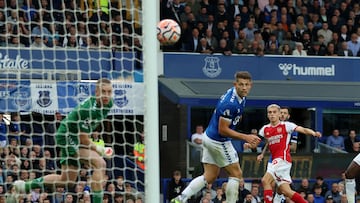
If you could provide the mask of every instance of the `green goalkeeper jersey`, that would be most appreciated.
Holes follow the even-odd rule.
[[[79,148],[79,133],[82,132],[90,134],[94,130],[98,127],[98,126],[107,116],[110,110],[113,105],[113,100],[110,100],[109,104],[102,107],[99,107],[96,102],[96,97],[90,97],[78,106],[72,111],[68,115],[61,123],[57,131],[56,135],[56,139],[57,145],[61,150],[61,163],[64,163],[69,158],[75,155]]]

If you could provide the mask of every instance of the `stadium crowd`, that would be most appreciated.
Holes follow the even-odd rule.
[[[175,46],[162,48],[167,51],[180,51],[202,53],[221,53],[225,55],[240,54],[250,54],[260,56],[264,55],[325,56],[339,56],[360,57],[360,2],[353,0],[162,0],[161,9],[161,15],[162,19],[168,18],[176,20],[182,27],[182,35],[180,40]]]
[[[68,1],[32,0],[0,0],[0,46],[5,47],[24,47],[41,48],[54,47],[58,48],[62,47],[67,48],[96,48],[128,51],[135,47],[140,47],[140,40],[136,33],[140,33],[141,29],[135,24],[122,18],[126,12],[118,9],[119,5],[108,1],[90,1],[95,5],[89,5],[83,1]],[[79,3],[82,2],[85,7],[81,9]],[[95,2],[100,2],[100,6],[97,6]]]

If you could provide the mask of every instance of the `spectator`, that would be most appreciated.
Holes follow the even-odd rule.
[[[354,56],[358,56],[357,55],[360,49],[360,42],[358,38],[358,35],[356,33],[352,33],[351,36],[351,40],[347,41],[348,49],[352,52]]]
[[[303,44],[301,42],[297,42],[296,44],[296,48],[297,49],[293,50],[292,55],[295,56],[307,56],[307,54],[305,50],[303,50]]]
[[[212,199],[213,203],[221,203],[227,199],[224,197],[224,192],[222,188],[221,187],[217,187],[216,190],[216,197]]]
[[[194,28],[193,27],[191,36],[188,36],[187,44],[185,44],[185,50],[191,52],[196,52],[197,47],[199,43],[200,38],[199,33],[199,32],[198,28]]]
[[[307,51],[309,52],[307,52],[309,56],[325,56],[326,50],[322,48],[320,42],[316,41],[317,42],[313,42],[311,48]]]
[[[192,143],[197,145],[202,146],[202,141],[204,134],[204,127],[201,125],[197,125],[196,128],[195,134],[194,132],[191,137],[191,141]]]
[[[205,38],[208,44],[211,48],[213,50],[215,50],[216,49],[218,45],[218,41],[214,35],[213,34],[212,30],[210,29],[206,29],[205,34]]]
[[[20,141],[20,137],[22,133],[26,133],[25,132],[24,130],[21,130],[20,121],[20,117],[19,113],[15,112],[14,112],[12,113],[11,114],[11,121],[9,127],[9,133],[8,137],[10,141],[12,139],[10,138],[15,138],[18,143]]]
[[[60,112],[56,112],[54,116],[54,120],[47,124],[45,130],[45,149],[50,151],[50,152],[54,157],[57,153],[56,154],[55,143],[55,133],[59,126],[63,118]]]
[[[346,41],[346,42],[351,40],[351,35],[346,25],[342,25],[340,29],[339,36],[339,41],[341,42]]]
[[[337,56],[337,52],[335,50],[335,45],[331,42],[329,42],[327,46],[327,48],[325,56]]]
[[[278,8],[279,9],[277,5],[275,4],[275,0],[269,0],[268,3],[269,4],[266,4],[264,8],[265,22],[268,22],[266,23],[270,22],[271,16],[271,12],[273,11],[278,12]]]
[[[167,198],[169,201],[177,196],[181,194],[181,192],[185,189],[186,185],[185,182],[182,181],[181,176],[182,178],[181,173],[179,170],[175,170],[173,173],[173,176],[169,183],[168,182],[167,189]]]
[[[307,178],[303,178],[301,181],[301,183],[299,187],[298,187],[296,191],[300,193],[301,192],[305,192],[305,194],[311,193],[312,192],[310,187],[309,180]]]
[[[325,201],[325,197],[321,195],[323,193],[322,188],[320,185],[316,185],[314,189],[314,203],[324,203]]]
[[[313,193],[309,193],[308,195],[307,193],[306,199],[308,203],[315,203],[314,198],[314,194]]]
[[[354,56],[352,51],[349,49],[348,48],[348,42],[344,41],[342,43],[341,41],[341,46],[338,52],[338,56],[343,56],[347,57],[350,56]]]
[[[252,186],[251,189],[252,200],[251,203],[261,203],[262,201],[261,202],[261,197],[259,195],[259,187],[255,186]]]
[[[250,192],[249,190],[245,188],[245,182],[243,178],[241,180],[240,178],[239,185],[239,192],[238,203],[243,203],[245,200],[248,194],[250,194],[251,196],[250,202],[252,198],[252,196]]]
[[[321,192],[321,196],[325,196],[325,194],[328,190],[328,186],[326,182],[324,180],[322,176],[317,176],[316,179],[316,181],[314,185],[312,190],[315,192],[315,188],[318,186],[322,188]]]
[[[329,42],[334,44],[334,46],[336,54],[338,54],[340,47],[341,49],[341,44],[340,40],[339,35],[338,33],[333,33],[332,38],[333,39]]]
[[[253,21],[249,21],[247,24],[247,25],[243,30],[245,34],[247,40],[251,41],[254,40],[254,32],[258,30],[254,27],[254,23]]]
[[[281,46],[280,47],[280,53],[278,54],[283,55],[292,55],[293,50],[290,48],[289,44],[285,44]]]
[[[341,199],[341,196],[338,190],[338,183],[334,182],[335,183],[332,183],[331,189],[326,192],[325,194],[325,198],[328,198],[330,196],[332,197],[334,202],[336,203],[340,203]]]
[[[232,54],[231,50],[228,45],[226,40],[224,39],[220,39],[218,48],[216,49],[215,49],[214,53],[220,53],[227,56],[231,56]]]
[[[233,54],[246,54],[247,52],[247,50],[244,45],[243,42],[239,41],[236,42],[236,47],[235,45],[232,51]]]
[[[215,189],[214,191],[213,184],[208,184],[202,189],[201,193],[201,197],[204,198],[206,198],[210,200],[214,199],[216,196],[217,194]]]
[[[231,17],[227,10],[226,11],[225,4],[223,3],[218,3],[217,6],[217,11],[214,16],[216,21],[219,22],[229,21],[234,18],[232,17]]]
[[[41,40],[42,38],[44,44],[48,47],[52,47],[53,45],[50,37],[52,36],[52,33],[45,27],[44,26],[42,19],[39,18],[41,17],[37,17],[37,25],[31,30],[31,34],[34,38],[34,42],[36,39],[36,37],[41,37]]]
[[[197,54],[198,53],[207,54],[211,54],[213,51],[211,47],[208,43],[206,39],[207,38],[201,38],[199,43],[196,49]]]
[[[124,192],[125,190],[125,184],[123,176],[118,176],[116,180],[116,183],[115,187],[116,193],[120,194]]]
[[[30,47],[33,48],[45,48],[46,46],[41,36],[40,35],[36,35],[35,37],[34,35],[34,40]]]
[[[143,131],[140,135],[140,140],[139,140],[135,143],[133,151],[134,155],[136,161],[135,161],[138,167],[143,170],[145,169],[145,162],[144,164],[145,152],[144,136],[144,132]]]
[[[349,129],[348,138],[347,136],[344,140],[345,150],[350,153],[351,153],[355,152],[353,148],[353,147],[355,143],[359,143],[360,142],[360,138],[356,135],[356,131],[352,129],[350,131]]]
[[[321,34],[324,38],[324,44],[327,45],[327,43],[331,41],[332,39],[332,33],[334,33],[330,30],[327,22],[323,22],[322,27],[322,28],[317,31],[317,36],[319,37]]]
[[[327,137],[326,144],[330,146],[341,150],[345,150],[344,140],[343,136],[341,136],[338,129],[334,129],[331,135]]]

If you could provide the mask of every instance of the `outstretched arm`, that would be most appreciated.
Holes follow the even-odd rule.
[[[321,133],[317,131],[315,132],[314,130],[300,126],[298,126],[295,130],[295,131],[303,134],[310,135],[316,137],[321,137]]]

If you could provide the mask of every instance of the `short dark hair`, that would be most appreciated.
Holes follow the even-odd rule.
[[[239,71],[235,73],[235,80],[240,79],[247,79],[252,80],[251,74],[247,71]]]

